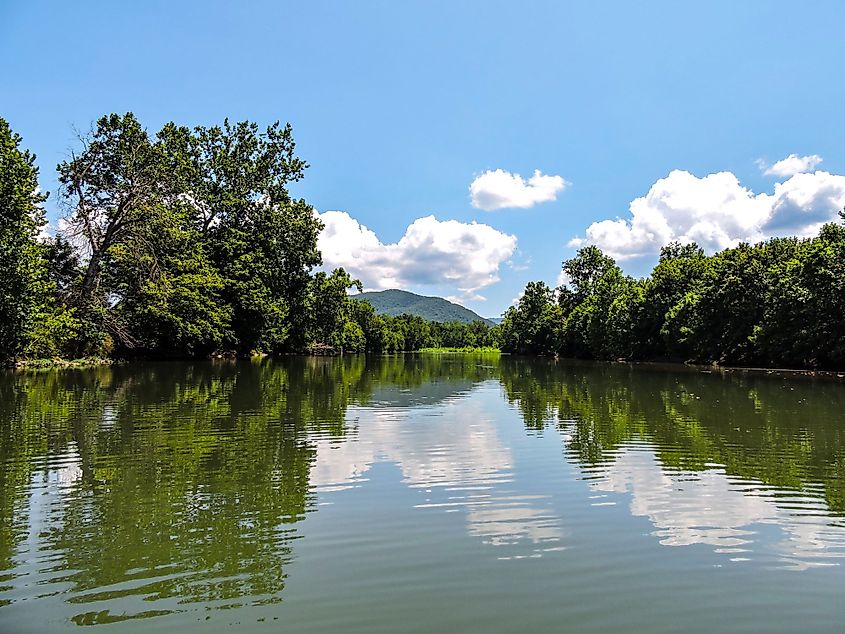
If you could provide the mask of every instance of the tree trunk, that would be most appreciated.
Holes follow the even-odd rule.
[[[80,301],[83,306],[89,303],[92,298],[94,289],[98,278],[102,251],[98,250],[93,252],[89,261],[81,286]]]

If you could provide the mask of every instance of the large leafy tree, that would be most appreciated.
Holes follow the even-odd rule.
[[[562,311],[561,337],[555,341],[538,337],[549,322],[546,306],[552,296],[542,283],[530,283],[518,307],[510,309],[502,326],[502,347],[513,350],[605,359],[676,359],[720,364],[834,368],[845,367],[845,237],[845,226],[831,223],[823,226],[815,239],[776,238],[753,245],[742,244],[707,257],[696,244],[668,244],[649,278],[636,280],[622,274],[618,266],[595,247],[588,247],[563,264],[567,284],[558,290],[558,304]]]
[[[575,257],[565,261],[562,268],[568,283],[559,288],[558,301],[565,318],[558,352],[572,356],[594,358],[611,358],[631,355],[630,333],[634,328],[634,317],[641,299],[642,289],[629,277],[624,275],[613,259],[594,246],[588,246],[579,250]]]
[[[38,172],[33,154],[21,148],[21,137],[12,131],[6,120],[0,118],[0,361],[15,357],[23,351],[34,318],[44,299],[45,270],[42,245],[38,243],[38,234],[45,221],[41,205],[46,197],[38,192]]]
[[[231,341],[231,307],[221,300],[222,278],[211,263],[198,233],[191,223],[190,211],[185,204],[177,204],[168,208],[160,207],[151,209],[145,223],[109,251],[105,271],[108,287],[120,300],[113,308],[119,315],[118,322],[130,324],[135,345],[145,350],[153,350],[169,355],[191,355],[206,354],[222,348]]]
[[[118,243],[146,220],[150,208],[164,199],[166,193],[173,193],[169,176],[159,148],[131,112],[122,116],[113,114],[99,118],[91,135],[82,138],[83,148],[58,166],[59,178],[64,198],[69,207],[66,233],[81,243],[88,258],[80,290],[82,302],[89,302],[99,289],[103,258],[114,244]]]
[[[311,269],[321,262],[317,241],[321,225],[312,207],[301,199],[292,199],[287,186],[301,179],[308,164],[296,157],[291,125],[281,126],[278,122],[262,130],[252,122],[231,123],[226,119],[222,126],[187,128],[169,124],[159,133],[174,174],[178,174],[185,198],[194,208],[193,222],[223,280],[222,297],[232,307],[232,330],[235,344],[243,353],[258,348],[269,350],[302,347],[305,343],[308,324],[305,311]]]
[[[638,329],[637,335],[640,341],[642,355],[650,356],[662,356],[668,351],[666,337],[667,315],[692,289],[701,276],[702,268],[706,262],[703,250],[695,242],[683,245],[674,241],[662,248],[658,262],[645,286],[643,304],[637,317]]]
[[[504,349],[515,352],[540,354],[556,352],[562,324],[561,308],[555,302],[554,291],[542,282],[529,282],[517,304],[506,311],[501,330],[502,345]]]
[[[346,323],[353,323],[350,319],[352,301],[348,296],[347,289],[356,288],[361,291],[361,281],[352,278],[342,267],[329,274],[322,271],[316,273],[311,281],[306,308],[310,318],[309,339],[315,342],[329,345],[342,349],[345,342],[354,349],[359,349],[363,332],[359,335],[360,327],[356,330],[350,327],[346,327]]]
[[[85,259],[84,272],[74,300],[83,323],[82,335],[77,344],[77,353],[102,351],[106,338],[110,337],[122,345],[132,346],[135,342],[131,326],[116,319],[116,312],[111,309],[117,299],[110,288],[101,286],[104,266],[112,248],[131,239],[148,220],[151,210],[174,199],[178,193],[173,187],[173,181],[164,161],[160,146],[154,142],[132,113],[122,115],[112,114],[99,118],[91,134],[82,138],[82,148],[58,166],[61,193],[67,207],[65,235],[79,246]]]
[[[307,337],[306,303],[312,268],[321,262],[316,240],[321,226],[311,205],[291,197],[286,186],[302,177],[307,163],[296,157],[291,127],[276,123],[261,131],[255,123],[224,121],[222,126],[188,128],[171,123],[151,137],[132,114],[102,116],[79,152],[59,166],[62,193],[68,207],[67,238],[80,245],[84,272],[72,295],[86,326],[79,349],[101,348],[109,338],[121,347],[181,354],[196,354],[222,348],[243,352],[304,347]]]

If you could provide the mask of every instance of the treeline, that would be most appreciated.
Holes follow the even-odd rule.
[[[594,246],[585,247],[562,265],[566,284],[554,290],[541,282],[529,283],[517,305],[507,310],[501,332],[501,347],[508,351],[592,359],[669,360],[753,366],[812,368],[845,368],[845,225],[824,224],[816,238],[776,238],[753,245],[743,244],[707,257],[697,244],[671,244],[663,248],[658,262],[650,276],[639,280],[623,274],[615,262]]]
[[[471,323],[453,322],[440,323],[426,320],[419,316],[404,314],[397,316],[377,315],[371,304],[365,301],[354,301],[347,299],[342,315],[344,320],[342,326],[334,331],[336,335],[324,337],[333,347],[351,352],[371,352],[375,353],[413,351],[425,348],[478,348],[499,346],[499,326],[490,327],[485,322],[477,321]]]
[[[313,273],[322,261],[316,242],[322,226],[311,204],[290,195],[288,185],[301,179],[308,164],[296,156],[291,127],[276,123],[263,130],[250,121],[192,128],[169,123],[151,135],[132,114],[103,116],[66,161],[58,165],[59,199],[65,211],[55,236],[43,232],[46,224],[34,155],[21,147],[22,139],[0,118],[0,362],[22,358],[106,356],[111,355],[205,356],[217,353],[245,354],[312,350],[389,352],[431,346],[494,345],[486,325],[433,324],[407,316],[391,318],[377,316],[368,304],[349,301],[348,290],[361,285],[342,270]]]

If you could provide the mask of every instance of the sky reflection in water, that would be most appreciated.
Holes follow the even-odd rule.
[[[592,602],[578,593],[604,586],[633,603],[640,592],[661,590],[680,605],[700,604],[708,569],[736,570],[720,580],[728,616],[731,598],[756,575],[775,630],[790,624],[776,613],[789,608],[797,620],[808,599],[795,592],[791,574],[819,601],[845,580],[839,565],[845,552],[845,462],[842,419],[845,388],[839,383],[766,377],[705,375],[700,373],[467,355],[450,357],[291,359],[247,363],[157,364],[0,377],[3,476],[0,485],[0,621],[16,631],[46,631],[81,625],[113,625],[126,621],[164,628],[201,624],[209,614],[225,623],[264,623],[280,618],[329,631],[344,619],[367,629],[391,629],[396,619],[422,609],[427,591],[445,606],[456,594],[466,601],[427,619],[426,626],[456,626],[462,614],[479,629],[500,629],[578,614]],[[628,622],[653,628],[661,611],[625,611]],[[843,623],[841,611],[815,612],[819,626]],[[366,606],[391,594],[394,618]],[[315,606],[329,590],[340,597],[332,609]],[[586,629],[603,625],[594,612],[576,620]],[[518,594],[543,585],[512,609]]]

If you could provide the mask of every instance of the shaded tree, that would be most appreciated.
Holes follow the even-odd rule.
[[[41,205],[47,197],[39,193],[38,174],[34,155],[20,147],[22,138],[12,131],[6,120],[0,118],[0,362],[16,357],[22,352],[27,342],[27,336],[40,305],[45,301],[45,265],[41,246],[38,241],[38,234],[45,222]]]
[[[555,302],[554,291],[542,282],[529,282],[517,304],[506,311],[501,329],[502,348],[512,352],[545,354],[555,352],[558,345],[563,316],[560,306]]]

